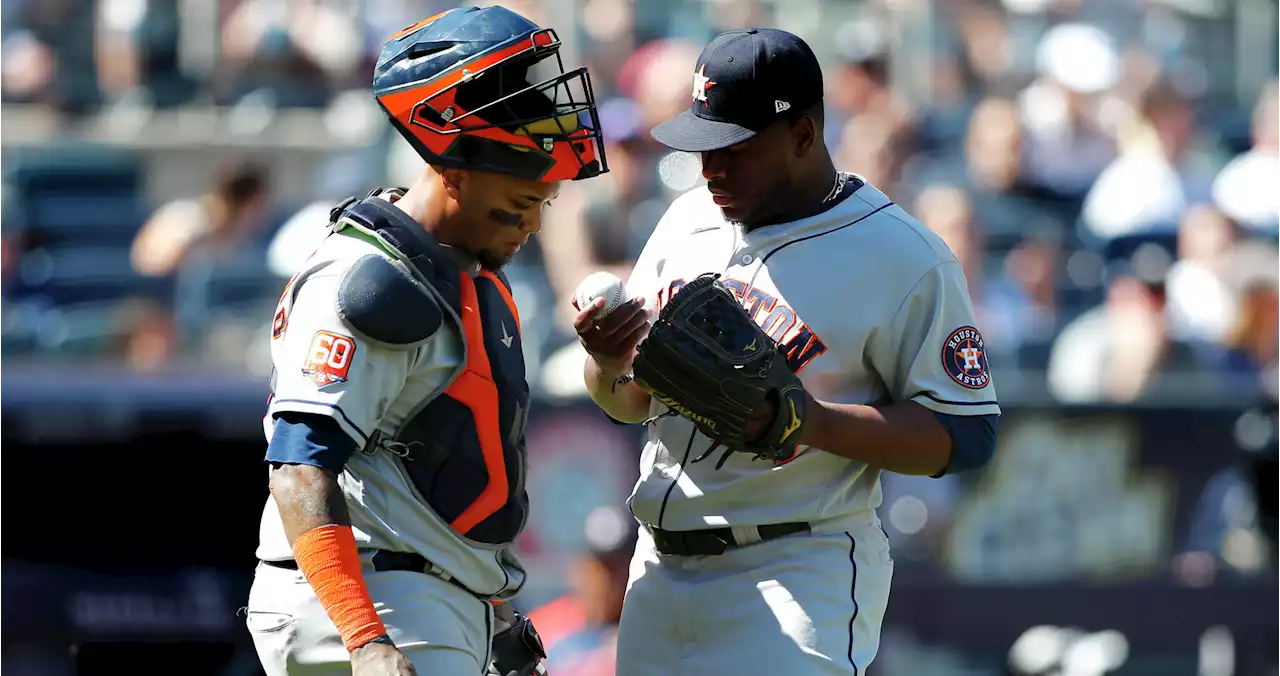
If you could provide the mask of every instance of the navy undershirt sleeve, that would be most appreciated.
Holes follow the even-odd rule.
[[[934,412],[935,416],[947,431],[952,441],[952,450],[948,465],[934,477],[977,469],[987,464],[994,454],[996,444],[998,415],[960,416]]]
[[[267,448],[266,461],[274,463],[311,465],[337,472],[341,471],[347,461],[358,448],[356,443],[339,425],[334,418],[317,414],[286,411],[278,414],[274,423],[272,438]]]

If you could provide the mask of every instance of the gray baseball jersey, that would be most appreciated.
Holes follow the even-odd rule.
[[[357,543],[362,547],[419,553],[474,592],[501,598],[513,597],[525,580],[525,570],[508,547],[491,547],[461,537],[421,499],[389,445],[398,427],[426,401],[438,395],[458,371],[465,355],[461,331],[448,321],[425,344],[409,349],[398,349],[362,340],[338,316],[335,299],[342,274],[358,259],[371,253],[389,257],[393,254],[362,237],[338,234],[326,238],[284,292],[277,310],[271,350],[276,373],[274,392],[263,426],[270,441],[274,415],[285,410],[331,416],[363,451],[353,454],[338,479],[345,496]],[[274,500],[268,499],[261,518],[258,558],[265,560],[285,560],[293,556]],[[382,433],[376,448],[364,448],[377,431]],[[462,267],[479,271],[473,263]]]
[[[803,220],[764,227],[744,234],[738,225],[726,222],[704,187],[677,198],[656,227],[627,282],[628,293],[659,308],[686,282],[705,272],[718,272],[766,332],[784,346],[790,366],[808,383],[839,381],[842,402],[870,404],[911,401],[937,412],[968,416],[1000,413],[961,266],[942,240],[867,183],[825,212]],[[641,522],[670,531],[808,521],[816,531],[844,531],[862,523],[881,502],[880,470],[802,445],[787,462],[769,463],[736,453],[717,471],[714,460],[691,463],[711,442],[682,417],[663,417],[651,426],[641,460],[641,476],[628,502]],[[651,414],[662,413],[665,407],[654,401]]]

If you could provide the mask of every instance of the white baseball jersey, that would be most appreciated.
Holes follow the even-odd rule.
[[[839,378],[843,403],[881,404],[911,401],[937,412],[956,415],[999,414],[999,408],[961,266],[942,240],[867,183],[825,212],[798,221],[764,227],[744,234],[738,225],[726,221],[705,187],[678,197],[656,227],[627,282],[628,292],[659,308],[685,283],[706,272],[718,272],[768,334],[785,346],[789,364],[806,380]],[[629,501],[634,515],[644,523],[670,531],[808,521],[817,532],[846,531],[862,523],[881,502],[880,469],[802,445],[790,460],[775,464],[736,452],[717,470],[719,450],[701,462],[691,463],[712,443],[682,417],[668,415],[651,425],[641,460],[641,476]],[[666,407],[654,401],[650,414],[662,413]]]
[[[277,379],[264,424],[268,442],[272,433],[274,415],[288,410],[332,417],[361,449],[377,430],[391,439],[404,419],[443,390],[463,366],[464,350],[461,331],[447,320],[433,337],[415,349],[396,349],[361,341],[337,316],[336,293],[343,274],[360,257],[373,253],[393,255],[369,240],[339,233],[328,237],[286,288],[277,310],[271,348]],[[460,537],[419,496],[394,454],[384,447],[353,454],[338,479],[346,500],[358,546],[420,554],[478,594],[507,598],[515,594],[524,583],[525,571],[509,548],[492,548]],[[274,499],[269,498],[263,512],[257,556],[264,560],[288,560],[292,555]],[[461,261],[464,270],[479,271],[474,262]]]

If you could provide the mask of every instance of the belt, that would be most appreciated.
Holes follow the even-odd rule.
[[[371,563],[375,572],[400,571],[417,572],[431,575],[461,586],[454,577],[419,554],[392,551],[379,549],[374,551]],[[294,559],[285,560],[262,560],[263,563],[273,567],[296,571],[299,567]]]
[[[645,526],[652,536],[656,550],[662,555],[687,556],[702,556],[719,555],[730,549],[775,539],[793,534],[810,532],[809,524],[801,522],[793,522],[744,528],[728,527],[690,531],[669,531],[649,526]],[[752,536],[751,531],[759,538]]]

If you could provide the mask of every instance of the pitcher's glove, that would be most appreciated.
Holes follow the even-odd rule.
[[[543,663],[546,658],[546,652],[541,640],[532,623],[526,616],[515,612],[511,623],[493,635],[491,647],[491,660],[485,676],[547,676],[547,671]]]
[[[674,412],[687,418],[714,443],[693,462],[701,461],[721,444],[727,449],[718,462],[719,469],[732,451],[751,453],[760,459],[779,460],[791,457],[804,425],[806,397],[802,385],[787,363],[781,348],[756,324],[733,293],[713,274],[705,274],[686,284],[662,309],[645,339],[639,345],[633,361],[633,380]],[[774,404],[775,417],[758,438],[748,438],[748,418],[768,402]]]

